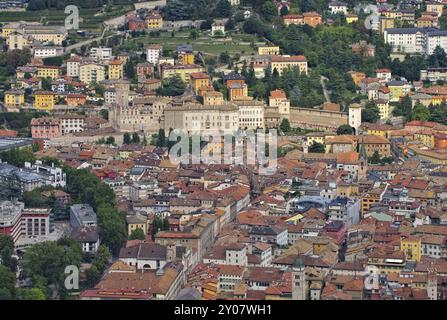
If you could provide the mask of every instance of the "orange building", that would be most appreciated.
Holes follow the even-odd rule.
[[[315,27],[318,25],[322,24],[322,16],[316,12],[307,12],[303,14],[304,22],[304,24],[314,27]]]
[[[444,134],[438,133],[434,135],[434,145],[435,149],[447,149],[447,134]]]
[[[199,89],[202,87],[206,87],[210,86],[210,82],[208,74],[204,72],[195,72],[190,74],[190,85],[191,87],[194,91],[196,95],[199,93]]]
[[[68,94],[66,98],[67,104],[67,105],[72,106],[74,106],[85,105],[86,101],[86,95],[82,94]]]
[[[229,97],[228,97],[230,101],[239,100],[251,100],[248,96],[248,85],[244,83],[243,84],[239,83],[235,83],[229,84],[227,82],[228,93]]]

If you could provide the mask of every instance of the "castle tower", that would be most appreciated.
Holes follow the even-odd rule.
[[[362,121],[361,112],[362,110],[361,105],[357,104],[353,104],[349,106],[348,119],[348,124],[352,127],[354,128],[356,136],[357,135],[359,134],[359,129],[361,125]]]
[[[300,258],[296,258],[294,263],[292,267],[292,300],[306,300],[307,294],[307,282],[305,276],[305,268],[303,260]]]
[[[428,270],[427,283],[427,293],[430,300],[438,300],[437,291],[437,274],[436,270],[432,269],[430,270]]]

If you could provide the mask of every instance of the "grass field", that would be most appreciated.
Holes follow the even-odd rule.
[[[0,12],[0,20],[2,23],[9,22],[25,21],[30,22],[39,22],[50,25],[63,25],[64,21],[67,16],[63,10],[42,10],[38,11],[10,12]],[[80,26],[81,29],[99,29],[105,20],[121,15],[129,11],[133,10],[133,5],[120,5],[112,7],[105,12],[103,12],[99,9],[81,9],[79,13],[81,19]]]
[[[195,51],[201,51],[211,55],[216,55],[226,51],[231,54],[250,54],[256,52],[250,45],[251,40],[256,41],[256,37],[249,35],[240,35],[240,34],[233,36],[231,40],[217,40],[204,35],[202,35],[197,39],[194,40],[189,38],[189,31],[183,31],[181,32],[175,32],[175,36],[171,38],[171,33],[167,32],[161,33],[160,37],[152,37],[148,35],[132,39],[129,42],[130,45],[140,43],[145,45],[154,43],[163,45],[163,49],[173,50],[178,44],[191,44]]]

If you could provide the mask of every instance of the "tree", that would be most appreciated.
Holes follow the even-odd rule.
[[[285,133],[289,133],[291,131],[291,127],[290,122],[287,118],[284,118],[281,123],[280,126],[280,130]]]
[[[219,62],[223,64],[228,64],[230,61],[230,54],[229,56],[228,51],[224,51],[226,52],[221,52],[219,56]]]
[[[194,40],[198,39],[199,35],[199,31],[196,29],[192,29],[190,32],[189,38]]]
[[[288,6],[283,6],[282,8],[281,6],[280,13],[281,17],[282,17],[288,14],[289,12],[288,8],[286,7]]]
[[[15,294],[15,285],[16,281],[15,274],[12,272],[6,267],[2,265],[0,265],[0,300],[11,300],[14,298]]]
[[[132,231],[131,235],[129,236],[129,240],[145,240],[146,236],[141,228],[136,228],[136,229]]]
[[[124,133],[123,138],[123,144],[130,144],[131,142],[131,137],[129,133]]]
[[[98,223],[100,232],[100,236],[103,242],[103,244],[107,246],[113,254],[117,254],[123,243],[127,238],[125,215],[117,211],[115,208],[108,204],[103,204],[97,209]]]
[[[137,144],[135,143],[140,143],[140,138],[138,133],[136,132],[135,131],[132,135],[132,137],[131,142]]]
[[[20,300],[46,300],[46,296],[44,291],[40,288],[21,288],[17,289],[17,299]]]
[[[217,4],[215,8],[214,13],[215,17],[224,18],[231,16],[232,10],[232,8],[230,2],[227,0],[220,0]]]
[[[345,125],[341,125],[337,130],[337,135],[350,135],[354,133],[354,131],[352,127],[346,124]]]
[[[79,243],[72,239],[64,238],[57,242],[51,241],[35,244],[26,251],[21,262],[25,275],[31,277],[35,280],[35,276],[40,276],[46,281],[48,285],[55,285],[57,289],[62,287],[65,276],[64,272],[67,265],[72,265],[79,266],[82,258],[82,249]]]
[[[364,109],[362,109],[362,121],[365,122],[373,123],[377,122],[380,118],[380,111],[376,104],[373,102],[371,101],[367,103]]]
[[[411,116],[411,120],[425,121],[429,120],[430,116],[430,113],[428,108],[424,105],[418,102],[419,103],[416,103],[413,109],[412,115]]]
[[[101,278],[101,274],[97,267],[94,265],[93,265],[88,269],[86,271],[86,277],[87,285],[90,287],[92,287],[98,283]]]
[[[158,132],[157,145],[159,147],[165,147],[166,143],[166,141],[165,132],[163,128],[160,128]]]
[[[181,79],[179,75],[174,75],[163,82],[163,86],[157,89],[157,94],[163,96],[178,96],[183,94],[186,88],[186,86],[185,82]]]
[[[368,159],[370,164],[379,164],[381,160],[380,155],[378,152],[379,151],[375,151],[372,156]]]
[[[273,17],[275,17],[277,14],[277,9],[275,4],[271,1],[267,1],[262,5],[261,9],[261,13],[266,20],[271,21],[272,21]]]
[[[308,150],[311,153],[325,153],[325,148],[324,144],[319,143],[314,141],[309,147]]]

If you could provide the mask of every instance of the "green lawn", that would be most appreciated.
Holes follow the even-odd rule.
[[[0,22],[13,22],[22,21],[33,22],[39,22],[50,25],[63,25],[67,14],[62,10],[42,10],[38,11],[10,12],[0,12]],[[80,29],[100,29],[102,23],[106,20],[123,14],[129,11],[133,10],[133,5],[124,5],[114,6],[106,12],[102,12],[99,16],[94,16],[101,11],[98,9],[81,9],[79,13],[82,20],[80,24]]]
[[[131,39],[128,44],[129,46],[140,43],[144,45],[153,43],[162,44],[164,49],[173,50],[178,44],[191,44],[195,51],[201,51],[213,55],[217,55],[227,50],[231,54],[250,54],[256,52],[250,46],[249,44],[240,44],[240,37],[235,37],[230,41],[218,41],[207,36],[201,35],[198,39],[194,40],[189,38],[189,31],[184,32],[176,32],[173,38],[170,33],[162,33],[160,37],[152,37],[148,35],[141,37]],[[247,42],[245,39],[241,41]]]

